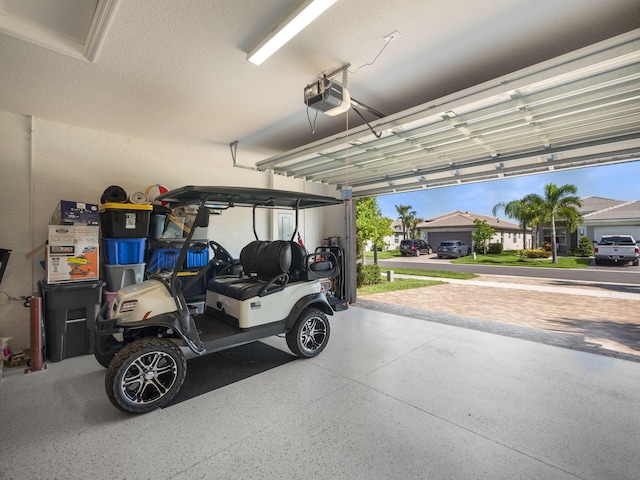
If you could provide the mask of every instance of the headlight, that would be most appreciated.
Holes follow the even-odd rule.
[[[137,300],[130,300],[122,303],[120,310],[121,313],[125,313],[133,311],[136,307],[138,302]]]

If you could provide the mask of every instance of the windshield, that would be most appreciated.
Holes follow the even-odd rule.
[[[455,245],[454,242],[443,242],[439,245],[442,246],[453,246]]]
[[[170,214],[167,217],[164,230],[161,236],[162,239],[180,239],[186,237],[189,233],[195,221],[198,208],[197,206],[186,205],[188,206],[180,206],[172,209]]]
[[[631,237],[613,236],[611,237],[603,237],[600,242],[601,245],[635,245],[635,243]]]

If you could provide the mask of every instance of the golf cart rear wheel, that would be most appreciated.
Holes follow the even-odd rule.
[[[183,384],[186,374],[186,360],[181,350],[171,341],[159,338],[144,338],[135,341],[121,349],[109,365],[105,381],[107,396],[114,406],[123,411],[131,413],[145,413],[165,405],[173,398]]]
[[[319,310],[314,308],[307,308],[302,313],[290,331],[286,335],[287,345],[294,354],[301,358],[309,358],[317,356],[326,346],[328,342],[330,334],[330,327],[329,322],[325,314]]]

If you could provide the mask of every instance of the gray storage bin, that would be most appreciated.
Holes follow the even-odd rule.
[[[144,280],[144,278],[146,263],[140,263],[138,264],[110,265],[104,264],[104,270],[108,291],[115,292],[127,286],[140,283]]]

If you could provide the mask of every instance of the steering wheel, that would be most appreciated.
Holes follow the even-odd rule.
[[[217,265],[219,267],[223,267],[220,272],[221,273],[227,271],[237,263],[233,258],[231,254],[221,245],[217,242],[210,240],[209,245],[213,252],[213,257],[210,263]]]

